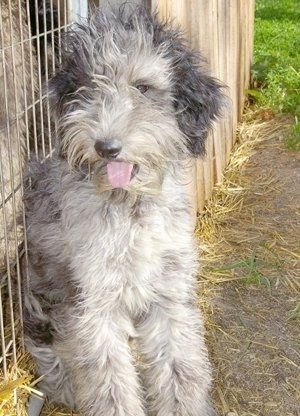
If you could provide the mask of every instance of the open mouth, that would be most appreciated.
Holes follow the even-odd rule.
[[[137,173],[139,169],[138,165],[131,163],[120,161],[112,161],[107,164],[107,174],[108,180],[110,184],[113,188],[124,188],[128,186],[131,181]]]

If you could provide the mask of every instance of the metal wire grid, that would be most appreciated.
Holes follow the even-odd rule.
[[[23,120],[28,124],[28,118],[22,113],[28,105],[25,91],[25,66],[21,63],[21,67],[16,65],[17,53],[21,55],[21,61],[25,63],[25,39],[29,35],[24,33],[24,27],[21,23],[23,15],[20,5],[7,0],[0,3],[1,39],[1,102],[2,107],[1,116],[0,170],[1,186],[1,208],[2,220],[1,249],[3,257],[1,266],[5,273],[1,275],[0,290],[0,303],[1,354],[1,361],[5,378],[7,371],[7,359],[12,356],[12,360],[16,364],[17,354],[15,311],[14,302],[16,298],[13,293],[13,270],[15,269],[17,277],[17,301],[19,305],[19,315],[22,317],[20,291],[21,285],[18,259],[19,236],[17,222],[17,214],[16,201],[21,197],[21,179],[20,174],[22,166],[21,162],[22,158],[21,140],[24,141],[24,125],[20,126]],[[23,77],[24,88],[19,88],[17,77]],[[20,103],[21,99],[20,94],[25,101]],[[25,108],[21,109],[23,103]],[[14,102],[10,103],[12,98]]]
[[[25,222],[24,211],[22,205],[22,172],[24,161],[33,153],[38,157],[46,158],[53,152],[53,146],[50,111],[43,86],[55,69],[61,58],[59,53],[62,35],[68,28],[72,20],[80,14],[87,15],[87,0],[14,0],[1,0],[0,5],[0,381],[8,376],[13,377],[17,369],[18,356],[23,347],[22,332],[22,310],[20,264],[21,258],[26,259],[27,248],[26,237],[23,233]]]

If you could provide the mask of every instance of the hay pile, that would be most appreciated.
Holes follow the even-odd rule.
[[[40,394],[34,388],[33,376],[31,360],[28,354],[20,353],[17,358],[17,366],[9,365],[8,367],[6,376],[0,372],[0,416],[27,416],[26,409],[26,404],[29,394]]]

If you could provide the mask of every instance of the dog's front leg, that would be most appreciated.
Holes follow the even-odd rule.
[[[196,307],[184,305],[165,296],[160,302],[153,304],[151,309],[139,327],[139,336],[141,352],[147,364],[145,370],[144,377],[147,393],[149,412],[150,416],[213,416],[214,412],[210,406],[208,396],[211,380],[210,367],[204,342],[203,329],[200,314]]]
[[[110,312],[99,314],[94,310],[90,310],[86,307],[81,317],[75,318],[72,330],[74,334],[73,347],[69,349],[70,353],[69,359],[73,370],[75,393],[75,399],[78,407],[84,416],[145,416],[141,398],[141,391],[130,348],[128,344],[128,323],[120,312]],[[75,345],[75,355],[73,354]]]

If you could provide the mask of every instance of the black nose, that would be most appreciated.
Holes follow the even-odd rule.
[[[120,153],[122,149],[121,142],[117,139],[110,139],[108,140],[103,140],[105,141],[97,140],[95,143],[94,147],[99,156],[106,158],[116,158]]]

